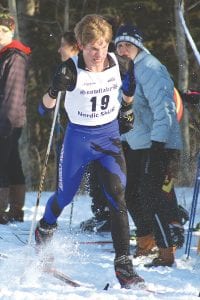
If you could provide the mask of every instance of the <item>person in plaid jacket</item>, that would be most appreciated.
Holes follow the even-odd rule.
[[[23,221],[23,208],[25,196],[25,180],[22,168],[21,160],[18,147],[18,142],[22,132],[22,129],[26,120],[26,92],[27,76],[29,56],[31,52],[30,48],[26,46],[19,41],[13,39],[15,27],[15,23],[13,17],[8,14],[0,14],[0,224],[5,224],[11,221]],[[8,212],[5,211],[10,203],[10,208]]]

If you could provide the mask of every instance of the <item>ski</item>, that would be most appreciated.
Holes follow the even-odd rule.
[[[53,275],[53,277],[54,277],[60,280],[66,284],[71,286],[74,287],[81,287],[82,285],[65,274],[61,272],[54,268],[50,268],[46,270],[43,271],[46,273]],[[136,289],[137,289],[148,292],[148,293],[159,294],[163,294],[166,292],[162,291],[158,291],[151,289],[146,286],[138,287],[138,289],[136,285]],[[108,290],[110,285],[108,282],[103,289],[104,290]]]
[[[111,241],[97,240],[99,241],[84,241],[78,242],[78,244],[83,245],[102,245],[113,244],[113,242]]]
[[[51,275],[55,278],[58,279],[66,284],[71,286],[74,287],[80,287],[81,285],[67,275],[56,269],[52,267],[48,268],[44,268],[43,272]]]
[[[42,272],[45,273],[52,275],[54,278],[58,279],[66,284],[71,286],[74,287],[79,287],[82,285],[80,284],[71,278],[67,275],[53,267],[51,262],[50,264],[49,260],[48,262],[43,263]],[[9,256],[3,253],[0,253],[0,259],[8,259],[9,257]]]
[[[82,241],[78,242],[78,244],[83,245],[87,245],[91,244],[92,245],[96,245],[113,244],[113,242],[110,238],[110,232],[102,232],[100,233],[95,233],[95,235],[100,236],[102,238],[106,238],[104,241],[103,239],[88,241]],[[132,245],[132,242],[136,240],[136,235],[135,230],[131,230],[130,233],[130,242]]]
[[[150,288],[144,284],[145,285],[138,286],[140,285],[135,285],[131,290],[135,291],[133,290],[138,291],[138,290],[140,291],[144,291],[148,293],[151,293],[156,295],[157,293],[157,295],[161,294],[165,294],[165,291],[157,291],[155,288],[155,290]],[[110,284],[108,282],[103,289],[104,290],[106,291],[112,288]]]
[[[95,241],[81,241],[77,243],[82,246],[87,245],[91,245],[98,246],[98,250],[99,249],[99,245],[100,246],[102,250],[110,253],[115,253],[115,251],[113,247],[112,248],[113,242],[114,241],[108,240],[99,240]],[[132,243],[132,240],[130,240],[130,251],[131,253],[136,251],[136,245]],[[108,246],[107,248],[105,247]]]
[[[77,282],[67,275],[54,268],[51,268],[51,267],[43,271],[45,272],[45,273],[53,275],[53,277],[54,277],[60,280],[66,284],[71,286],[74,287],[81,287],[82,285]],[[163,291],[159,291],[151,289],[144,285],[144,286],[139,287],[135,286],[136,290],[140,290],[145,291],[149,293],[158,294],[162,294],[166,293]],[[110,286],[110,285],[108,282],[103,289],[104,290],[108,290]]]

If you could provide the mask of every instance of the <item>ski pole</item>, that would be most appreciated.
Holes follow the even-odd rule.
[[[40,200],[44,182],[46,174],[47,165],[50,152],[53,138],[53,135],[55,127],[57,116],[59,109],[62,92],[59,91],[56,103],[53,119],[50,135],[44,162],[41,175],[38,193],[33,217],[30,231],[28,241],[28,245],[32,244],[31,243],[32,236],[36,219],[37,212]]]
[[[55,129],[55,139],[56,147],[55,145],[56,151],[56,190],[58,190],[58,185],[59,169],[59,162],[61,147],[60,141],[61,135],[61,130],[60,126],[61,128],[60,121],[60,111],[58,110],[56,122]]]
[[[187,256],[186,255],[187,260],[189,258],[191,245],[192,235],[196,210],[198,199],[199,192],[200,186],[200,153],[199,155],[197,165],[197,170],[195,183],[193,196],[191,208],[189,223],[188,232],[187,236],[185,253]]]
[[[200,174],[197,174],[193,197],[191,209],[190,218],[189,224],[187,237],[186,244],[185,254],[187,255],[186,257],[188,260],[190,253],[191,244],[193,229],[194,225],[194,221],[196,212],[197,203],[199,191],[199,187],[200,181],[199,183],[200,176],[199,178]],[[198,168],[199,170],[199,167]]]
[[[74,202],[74,198],[71,203],[70,217],[69,224],[69,228],[71,232],[72,220],[73,216]]]
[[[58,170],[60,155],[61,150],[63,141],[63,138],[61,141],[61,137],[62,137],[64,133],[64,129],[62,125],[61,124],[61,115],[60,111],[58,111],[56,123],[55,129],[56,135],[55,133],[56,148],[55,146],[56,150],[56,160],[57,176],[57,180],[58,178]]]

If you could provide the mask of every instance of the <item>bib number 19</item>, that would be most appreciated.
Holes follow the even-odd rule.
[[[103,110],[107,109],[109,102],[109,95],[104,95],[101,99],[101,107],[100,105],[101,110]],[[92,97],[90,101],[91,101],[92,105],[92,112],[95,112],[97,107],[97,97]]]

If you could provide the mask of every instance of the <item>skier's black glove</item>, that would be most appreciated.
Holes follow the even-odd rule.
[[[48,93],[50,97],[54,99],[57,98],[59,90],[60,91],[65,91],[69,89],[71,85],[71,78],[67,75],[65,71],[66,71],[64,67],[63,68],[59,67],[55,74],[54,74],[51,86],[48,90]]]
[[[122,90],[125,96],[132,97],[134,94],[136,85],[135,84],[134,68],[134,64],[132,60],[130,60],[129,63],[128,70],[124,75],[122,81]]]
[[[132,103],[128,104],[123,100],[122,100],[118,118],[119,128],[120,134],[126,133],[132,129],[133,127],[134,116],[132,107]]]
[[[70,85],[70,81],[68,77],[61,73],[57,73],[59,74],[55,74],[53,79],[51,87],[48,89],[48,93],[50,97],[54,99],[57,98],[59,90],[60,91],[66,91],[69,85]]]

